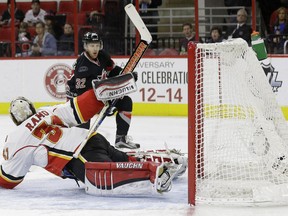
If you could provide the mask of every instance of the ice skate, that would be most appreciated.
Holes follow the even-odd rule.
[[[140,144],[132,142],[132,138],[131,136],[123,135],[116,135],[115,147],[117,148],[121,148],[136,149],[140,148]]]

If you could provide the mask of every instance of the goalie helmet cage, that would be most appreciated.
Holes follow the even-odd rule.
[[[287,147],[288,141],[288,131],[287,124],[266,76],[255,54],[243,39],[235,39],[224,42],[212,44],[195,44],[191,42],[188,46],[188,152],[188,203],[195,205],[203,203],[207,204],[240,205],[248,206],[259,205],[276,205],[288,203],[288,151]]]

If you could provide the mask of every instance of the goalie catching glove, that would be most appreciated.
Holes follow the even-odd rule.
[[[93,79],[92,84],[94,91],[94,92],[98,100],[105,101],[121,98],[126,95],[137,91],[137,87],[135,81],[135,77],[132,73],[128,73],[128,74],[121,75],[107,79],[101,80],[94,80]]]

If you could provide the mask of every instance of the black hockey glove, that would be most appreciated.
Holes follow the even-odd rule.
[[[137,79],[138,81],[138,72],[134,72],[136,71],[132,72],[132,74],[136,83]]]
[[[112,116],[116,113],[114,112],[117,112],[117,108],[115,107],[111,107],[111,109],[110,107],[108,111],[107,109],[107,116]]]
[[[66,96],[69,100],[70,99],[78,96],[76,92],[72,91],[75,89],[70,89],[68,85],[66,88]]]

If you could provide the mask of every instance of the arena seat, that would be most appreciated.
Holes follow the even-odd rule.
[[[1,2],[0,5],[0,17],[7,8],[7,3],[5,2],[6,3]]]
[[[104,14],[104,6],[105,4],[103,0],[82,0],[80,10],[80,12],[84,12],[89,13],[92,11],[96,11],[95,10],[103,14]]]
[[[77,19],[78,21],[78,25],[87,25],[87,18],[88,18],[86,13],[85,12],[83,13],[78,13]],[[66,19],[66,23],[72,24],[73,26],[74,22],[74,15],[70,13],[65,14],[67,15]]]
[[[72,24],[73,26],[74,22],[74,15],[70,13],[66,13],[66,23]]]
[[[11,29],[10,27],[6,27],[4,28],[0,28],[0,57],[10,57],[11,55]]]
[[[79,13],[78,16],[78,25],[87,25],[87,18],[88,18],[86,13]]]
[[[46,12],[53,11],[55,14],[57,11],[57,1],[41,1],[40,4],[41,9],[45,10]]]
[[[176,49],[170,48],[166,48],[158,54],[160,55],[158,56],[165,56],[163,55],[174,56],[178,56],[179,54],[179,53]]]
[[[4,42],[9,41],[11,41],[11,32],[12,34],[11,29],[10,27],[6,27],[4,28],[0,28],[0,41]]]
[[[73,13],[74,9],[73,10],[74,4],[74,2],[72,1],[61,1],[63,0],[59,1],[59,3],[58,14],[63,13],[61,14]],[[79,2],[76,3],[78,3],[77,7],[78,6],[77,12],[79,8]]]
[[[16,3],[17,7],[17,8],[21,10],[25,13],[29,10],[31,9],[31,2],[30,1],[28,2],[18,2]]]
[[[144,56],[156,56],[157,54],[155,50],[153,49],[148,48],[144,54]]]

